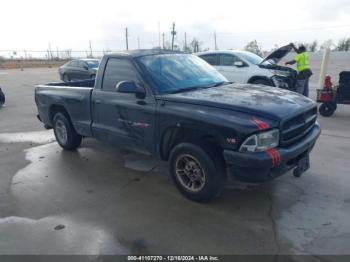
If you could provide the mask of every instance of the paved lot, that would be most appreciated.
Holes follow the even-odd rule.
[[[0,71],[0,84],[7,95],[7,104],[0,112],[0,254],[160,254],[313,254],[312,260],[319,261],[318,254],[349,254],[350,238],[350,106],[340,106],[332,118],[319,118],[323,132],[311,156],[312,167],[303,177],[298,179],[289,174],[263,185],[249,185],[231,182],[226,188],[222,197],[209,204],[197,204],[182,198],[173,185],[166,171],[166,165],[155,160],[106,145],[87,138],[77,152],[64,152],[55,142],[51,131],[46,131],[37,120],[33,94],[34,84],[58,80],[57,69],[27,69],[22,72],[18,70]],[[326,261],[331,258],[321,258]]]

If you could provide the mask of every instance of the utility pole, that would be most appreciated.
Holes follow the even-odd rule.
[[[162,40],[163,44],[163,51],[165,48],[165,34],[163,31],[162,35],[162,39],[163,41]]]
[[[158,22],[158,44],[160,50],[161,48],[161,39],[160,26],[160,22]]]
[[[172,32],[171,30],[172,38],[172,50],[174,50],[174,38],[176,34],[175,27],[175,23],[173,23],[172,26]]]
[[[59,50],[58,46],[56,46],[57,60],[59,60]]]
[[[128,50],[128,29],[126,26],[125,31],[126,45],[126,50]]]
[[[49,59],[51,59],[52,61],[53,57],[52,52],[51,45],[52,44],[48,43],[49,53]]]
[[[91,40],[89,40],[90,56],[91,59],[93,57],[92,53],[92,49]]]
[[[140,48],[140,39],[141,38],[137,37],[138,47],[139,50]]]
[[[214,31],[214,40],[215,46],[215,50],[217,50],[217,42],[216,31]]]
[[[186,49],[183,51],[187,51],[187,36],[185,31],[185,45],[184,49]]]

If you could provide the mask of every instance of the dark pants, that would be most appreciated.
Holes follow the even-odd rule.
[[[297,92],[304,95],[304,96],[308,97],[309,93],[309,78],[307,79],[298,79],[296,83],[296,92]]]

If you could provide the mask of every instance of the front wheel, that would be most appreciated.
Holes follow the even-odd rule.
[[[173,180],[177,188],[184,196],[193,201],[200,202],[207,202],[219,194],[222,190],[225,184],[226,178],[225,165],[223,160],[220,155],[216,150],[208,148],[204,151],[203,147],[188,143],[181,143],[172,150],[170,157],[170,171]]]
[[[74,150],[81,145],[82,138],[83,137],[76,133],[76,132],[70,120],[66,115],[66,114],[59,112],[54,115],[53,122],[53,127],[55,136],[57,141],[62,148],[68,150]]]
[[[327,117],[329,117],[333,115],[336,109],[337,108],[335,103],[322,103],[319,108],[319,112],[322,116]]]

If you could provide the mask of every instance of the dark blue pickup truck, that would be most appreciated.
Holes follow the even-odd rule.
[[[36,87],[35,98],[39,113],[38,117],[44,124],[46,128],[53,128],[57,141],[64,149],[71,150],[76,149],[81,143],[83,137],[93,137],[124,148],[158,156],[161,160],[168,160],[171,175],[179,191],[191,200],[198,201],[207,201],[220,193],[229,174],[242,181],[259,182],[270,180],[294,168],[294,176],[300,176],[309,166],[309,155],[320,133],[320,128],[316,120],[317,116],[316,104],[311,100],[294,92],[260,85],[230,83],[212,67],[203,60],[193,55],[154,50],[143,50],[124,53],[110,54],[103,57],[95,80],[64,83],[53,83]]]

